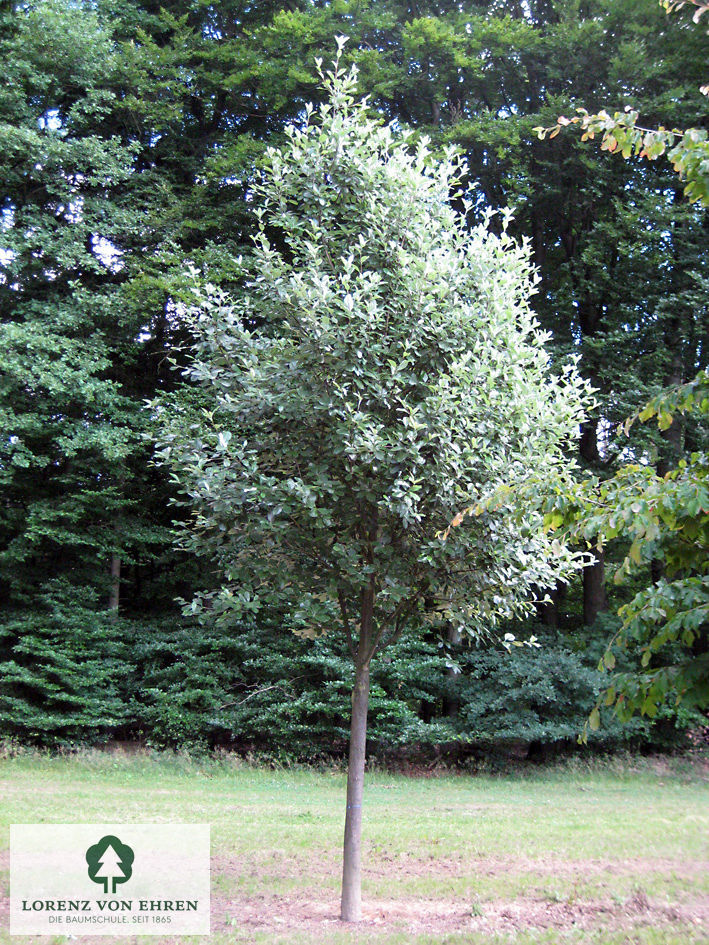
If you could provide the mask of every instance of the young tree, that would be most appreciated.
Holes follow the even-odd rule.
[[[284,612],[284,625],[308,636],[337,631],[350,654],[354,671],[344,847],[341,918],[360,919],[360,845],[370,664],[373,656],[409,630],[451,624],[474,638],[493,632],[498,620],[529,608],[533,586],[548,586],[579,563],[565,547],[541,534],[540,520],[503,507],[442,538],[438,533],[467,502],[480,499],[501,484],[526,478],[533,469],[553,472],[582,420],[585,388],[570,365],[559,378],[551,375],[542,335],[527,305],[534,279],[527,247],[480,225],[469,231],[464,215],[451,208],[451,195],[458,195],[463,168],[451,152],[438,161],[423,140],[410,148],[411,137],[369,118],[366,103],[355,99],[356,72],[340,69],[339,59],[323,81],[328,99],[315,114],[309,105],[303,128],[290,127],[285,148],[270,151],[262,181],[252,193],[261,218],[252,258],[243,262],[243,293],[234,301],[212,286],[200,295],[193,326],[197,340],[189,377],[203,387],[210,405],[199,417],[168,400],[156,406],[163,428],[160,458],[171,465],[195,512],[184,545],[216,560],[223,576],[222,590],[191,605],[228,617],[267,608]]]

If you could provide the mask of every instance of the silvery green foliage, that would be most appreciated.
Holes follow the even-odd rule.
[[[159,409],[164,432],[160,458],[171,465],[195,512],[185,543],[198,552],[214,555],[223,576],[222,591],[209,600],[217,613],[282,608],[294,630],[310,635],[357,624],[363,588],[375,589],[375,635],[383,643],[405,627],[450,620],[474,636],[491,630],[498,620],[530,607],[530,591],[566,575],[579,563],[566,548],[541,533],[541,519],[510,504],[472,518],[441,536],[458,511],[500,487],[569,462],[563,449],[576,437],[587,394],[572,365],[556,378],[528,302],[535,280],[526,245],[518,245],[504,231],[496,236],[485,222],[470,231],[463,215],[450,206],[465,170],[451,152],[439,161],[426,145],[369,118],[366,102],[355,100],[356,72],[342,73],[337,63],[324,79],[330,100],[289,133],[285,148],[270,151],[262,181],[253,194],[262,221],[251,260],[243,263],[243,291],[234,299],[213,287],[200,291],[193,324],[197,339],[189,377],[208,391],[212,406],[195,423],[166,403]]]

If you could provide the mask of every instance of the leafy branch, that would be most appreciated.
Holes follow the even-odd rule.
[[[653,161],[665,154],[681,180],[685,181],[684,193],[689,200],[709,207],[709,145],[706,128],[668,129],[662,126],[649,128],[638,125],[639,113],[627,105],[623,111],[616,111],[611,115],[604,109],[594,114],[582,107],[577,108],[575,117],[559,116],[555,125],[550,127],[538,126],[533,129],[539,140],[555,138],[562,129],[572,124],[579,125],[583,132],[581,141],[593,140],[597,134],[601,136],[601,150],[620,154],[626,159],[634,155]],[[658,0],[668,14],[676,12],[689,3],[695,7],[693,22],[698,23],[702,15],[709,11],[708,0]],[[701,94],[709,96],[709,83],[700,87]]]
[[[569,469],[550,479],[535,475],[517,483],[503,485],[482,500],[460,511],[441,535],[443,539],[465,522],[513,502],[543,516],[544,530],[559,551],[568,545],[599,548],[616,539],[628,541],[628,550],[615,575],[615,583],[621,585],[655,562],[662,565],[662,578],[639,592],[617,612],[623,624],[608,644],[598,667],[601,672],[616,669],[616,654],[624,650],[637,655],[638,668],[627,672],[616,672],[589,715],[581,740],[585,742],[587,729],[599,728],[601,707],[612,707],[622,722],[638,713],[653,718],[661,705],[671,699],[687,706],[706,707],[709,703],[709,654],[707,650],[709,621],[709,457],[705,452],[694,452],[663,477],[649,464],[635,463],[622,467],[613,477],[603,480],[591,475],[579,482]],[[618,429],[626,434],[636,421],[645,422],[655,418],[661,431],[670,427],[678,414],[709,416],[709,369],[703,370],[691,382],[662,391]]]
[[[624,111],[616,111],[612,115],[605,110],[593,114],[581,106],[576,110],[578,114],[573,117],[559,116],[555,125],[548,127],[538,126],[533,129],[539,140],[555,138],[565,126],[579,125],[583,132],[581,141],[593,140],[597,135],[601,136],[601,150],[622,155],[626,159],[634,155],[651,161],[665,155],[672,164],[673,168],[685,182],[684,193],[690,201],[709,206],[709,142],[704,128],[667,129],[662,126],[654,129],[638,125],[639,113],[627,105]],[[709,85],[701,87],[704,94],[709,93]]]
[[[693,5],[696,9],[693,15],[693,22],[698,23],[703,14],[709,12],[709,3],[704,0],[660,0],[660,4],[668,13],[672,13],[678,11],[686,5]]]

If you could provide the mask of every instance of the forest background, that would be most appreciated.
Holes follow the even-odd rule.
[[[649,0],[430,3],[360,2],[74,2],[51,0],[31,5],[0,2],[0,47],[5,74],[0,102],[0,733],[26,742],[60,745],[138,738],[154,746],[219,745],[311,760],[345,750],[352,665],[328,638],[312,640],[285,633],[276,614],[226,627],[185,618],[178,603],[219,580],[209,564],[175,550],[173,519],[190,513],[173,504],[175,488],[152,460],[153,417],[144,403],[164,391],[187,401],[195,395],[177,369],[190,340],[185,310],[191,299],[191,270],[228,291],[238,278],[234,261],[255,233],[251,188],[265,150],[322,95],[314,61],[332,58],[335,35],[348,35],[343,62],[358,65],[360,90],[384,119],[429,135],[434,146],[457,144],[466,157],[478,219],[489,208],[514,207],[513,234],[529,238],[541,281],[532,303],[558,364],[577,354],[581,372],[597,390],[598,409],[580,431],[577,460],[604,479],[631,456],[643,456],[662,473],[705,444],[705,431],[691,418],[664,431],[636,423],[620,441],[615,428],[665,385],[682,383],[709,365],[709,232],[705,210],[689,202],[673,169],[664,161],[623,160],[568,132],[540,142],[535,132],[578,108],[638,109],[646,126],[706,127],[706,36],[683,11],[671,17]],[[653,563],[620,587],[608,579],[627,550],[618,541],[570,586],[559,585],[531,622],[508,628],[520,638],[536,634],[542,648],[467,647],[455,635],[402,638],[373,672],[369,738],[374,751],[461,757],[501,748],[539,753],[572,745],[606,680],[596,668],[624,601],[659,577]],[[589,739],[593,746],[674,746],[703,720],[693,709],[666,705],[653,721],[641,716],[623,726],[609,718]]]

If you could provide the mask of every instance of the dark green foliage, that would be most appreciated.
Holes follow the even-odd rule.
[[[585,716],[592,708],[599,677],[583,655],[574,652],[562,641],[546,635],[540,651],[514,650],[507,655],[491,650],[482,653],[468,652],[459,660],[462,673],[456,680],[455,694],[460,706],[460,726],[475,740],[491,746],[499,739],[535,740],[547,743],[574,739]]]
[[[32,610],[17,610],[7,614],[0,629],[0,734],[34,744],[58,746],[100,741],[121,730],[128,719],[128,693],[131,681],[132,658],[123,627],[105,613],[97,612],[90,593],[79,599],[74,592],[71,604],[67,603],[67,588],[56,581],[48,584]]]
[[[152,745],[174,747],[197,743],[232,747],[237,750],[276,753],[305,760],[343,754],[347,744],[352,671],[351,661],[338,652],[336,642],[326,637],[315,641],[284,635],[278,625],[245,627],[227,637],[197,625],[177,631],[164,625],[138,644],[136,652],[141,674],[131,711],[133,720]],[[462,673],[454,676],[448,672],[453,657],[438,640],[403,638],[373,667],[368,739],[371,752],[381,756],[443,753],[454,758],[497,748],[504,741],[563,743],[571,750],[605,680],[596,668],[604,637],[613,622],[605,621],[596,645],[526,626],[524,633],[539,632],[543,641],[542,650],[464,647],[453,658]],[[698,718],[683,712],[654,729],[646,719],[627,726],[612,722],[590,740],[593,747],[607,749],[626,744],[675,746],[685,728],[697,727]],[[445,709],[454,702],[458,711],[448,717]]]
[[[607,433],[667,380],[690,378],[709,359],[709,261],[706,219],[684,202],[672,172],[659,162],[623,161],[572,135],[539,142],[531,130],[575,109],[634,106],[646,124],[705,125],[706,36],[681,13],[668,19],[653,0],[507,0],[405,4],[392,0],[356,0],[202,4],[100,0],[96,5],[53,0],[28,4],[0,3],[0,48],[5,78],[0,94],[0,722],[2,732],[49,744],[137,734],[170,746],[190,741],[328,751],[345,738],[348,670],[324,644],[279,636],[277,627],[243,630],[226,639],[212,628],[181,623],[173,602],[213,583],[208,564],[178,557],[171,548],[169,489],[150,461],[142,401],[178,381],[165,360],[173,346],[189,340],[180,316],[188,260],[217,284],[231,288],[238,279],[231,255],[248,247],[254,224],[247,196],[266,144],[278,142],[284,125],[319,95],[312,61],[331,57],[335,33],[350,35],[345,56],[360,67],[360,86],[378,112],[464,148],[480,205],[516,204],[515,232],[529,236],[542,279],[534,307],[560,358],[573,350],[600,391],[598,419],[588,424],[582,446],[586,460],[607,476],[627,446],[668,468],[681,453],[703,448],[703,430],[690,418],[667,434],[637,426],[618,447]],[[594,668],[611,627],[598,624],[572,647],[550,636],[536,652],[455,651],[463,675],[447,676],[438,642],[402,643],[394,661],[378,666],[372,697],[373,744],[445,743],[466,738],[572,738],[592,699]],[[108,617],[111,555],[121,557],[120,617]],[[650,586],[652,563],[642,562],[632,593]],[[580,624],[577,590],[565,626]],[[459,719],[446,715],[458,699]]]
[[[348,736],[348,711],[353,670],[351,664],[327,639],[312,641],[285,635],[277,625],[244,627],[226,636],[197,624],[174,629],[164,624],[138,643],[135,650],[141,673],[131,709],[135,725],[152,744],[174,747],[195,742],[232,746],[240,750],[268,751],[280,746],[284,752],[303,758],[342,753]],[[423,645],[400,641],[390,662],[380,664],[373,680],[371,712],[373,742],[396,747],[414,743],[431,744],[450,733],[448,726],[424,724],[418,714],[420,699],[429,699],[441,681],[443,661],[435,644]]]
[[[157,559],[170,537],[165,511],[166,489],[147,468],[150,450],[143,437],[146,420],[140,399],[155,388],[138,339],[141,322],[126,316],[119,292],[131,261],[124,255],[142,227],[143,209],[125,198],[135,173],[135,144],[121,136],[116,114],[122,109],[115,86],[120,81],[120,63],[107,24],[90,10],[53,0],[29,8],[3,9],[0,51],[11,75],[0,96],[0,209],[2,213],[0,268],[0,349],[3,370],[0,379],[0,485],[4,500],[0,509],[0,599],[10,608],[36,601],[47,581],[63,580],[51,588],[52,599],[65,587],[67,608],[73,608],[77,589],[88,587],[94,591],[94,607],[101,609],[109,603],[111,556],[119,557],[124,568]]]
[[[6,66],[6,80],[0,92],[0,564],[0,661],[2,665],[2,729],[47,743],[99,738],[124,724],[133,660],[125,625],[107,612],[109,606],[131,613],[170,609],[185,574],[171,548],[169,489],[148,464],[151,450],[144,438],[147,417],[141,399],[155,390],[157,358],[143,336],[145,312],[130,312],[122,296],[126,281],[135,271],[133,250],[144,242],[145,204],[135,192],[138,144],[125,130],[124,98],[126,76],[108,19],[90,7],[53,0],[29,6],[4,4],[0,10],[0,54]],[[111,579],[111,567],[122,570],[120,582]],[[171,571],[167,587],[161,569]]]
[[[536,628],[543,646],[537,651],[513,648],[509,654],[499,650],[463,652],[458,661],[462,674],[454,678],[453,694],[460,707],[459,728],[477,743],[490,747],[500,740],[518,740],[547,744],[559,742],[573,743],[595,702],[603,677],[596,669],[597,659],[594,645],[574,645],[562,635]],[[605,730],[594,744],[607,747],[631,741],[644,742],[651,739],[650,727],[646,722],[624,727],[616,723]]]
[[[94,612],[89,599],[68,609],[61,588],[55,600],[46,594],[40,610],[9,615],[0,634],[0,735],[46,746],[104,743],[110,739],[140,739],[153,746],[180,749],[218,746],[280,758],[310,761],[343,755],[347,741],[352,665],[328,638],[313,641],[283,634],[278,625],[243,627],[227,635],[215,629],[175,618],[141,622]],[[597,642],[570,639],[530,625],[517,633],[538,633],[544,642],[541,650],[465,647],[452,652],[436,639],[401,639],[373,669],[369,733],[370,752],[381,757],[430,756],[457,759],[502,748],[508,743],[573,746],[605,680],[596,668],[604,640],[613,630],[611,619],[597,629]],[[687,710],[665,711],[654,726],[642,719],[625,726],[611,722],[589,739],[592,747],[608,749],[627,744],[674,748],[701,719]],[[462,673],[450,675],[452,664]]]

